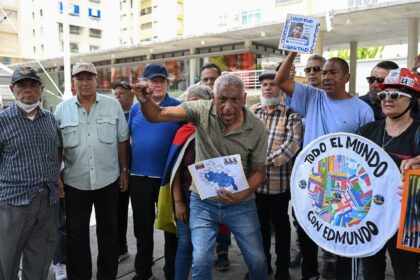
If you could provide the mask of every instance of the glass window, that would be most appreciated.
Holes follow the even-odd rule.
[[[101,33],[102,31],[98,29],[91,29],[93,28],[89,29],[89,36],[95,38],[101,38]]]
[[[80,33],[80,27],[78,26],[70,25],[69,30],[70,28],[70,34],[72,34],[79,35]]]
[[[70,43],[70,52],[73,53],[77,53],[79,51],[79,47],[77,43]]]
[[[245,25],[252,25],[261,22],[261,10],[250,10],[252,11],[248,11],[242,12],[242,24]]]

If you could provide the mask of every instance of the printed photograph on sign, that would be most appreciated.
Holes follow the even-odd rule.
[[[201,199],[217,196],[217,190],[222,188],[234,192],[243,190],[249,187],[246,177],[244,173],[240,155],[234,155],[221,157],[210,159],[192,164],[188,167],[193,180]]]
[[[313,53],[316,37],[319,31],[320,25],[316,19],[308,17],[297,15],[288,15],[288,16],[285,22],[283,31],[281,36],[279,45],[279,49],[284,49],[286,50],[304,53]]]
[[[397,248],[409,251],[420,253],[420,170],[408,170],[404,175],[403,198],[402,196],[401,215],[397,243]]]
[[[399,169],[387,153],[380,147],[371,141],[359,135],[348,133],[333,133],[315,139],[302,150],[297,157],[291,174],[291,197],[296,219],[308,236],[320,247],[334,254],[347,257],[366,257],[374,254],[379,251],[398,229],[400,202],[398,198],[398,187],[401,181]]]

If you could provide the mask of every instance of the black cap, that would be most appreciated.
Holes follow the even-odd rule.
[[[28,79],[30,79],[35,80],[42,84],[42,80],[41,79],[33,68],[29,67],[20,67],[16,69],[15,69],[12,75],[11,84],[13,84],[21,80]]]
[[[120,86],[128,90],[132,90],[131,89],[130,83],[129,83],[125,81],[123,81],[115,83],[112,87],[114,90],[118,87]]]
[[[165,79],[167,79],[167,72],[165,67],[159,64],[148,64],[145,69],[143,73],[142,77],[148,80],[150,80],[156,77],[161,77]]]
[[[264,79],[274,79],[276,74],[276,72],[272,71],[268,71],[270,72],[266,72],[262,74],[259,76],[259,80],[260,82]]]

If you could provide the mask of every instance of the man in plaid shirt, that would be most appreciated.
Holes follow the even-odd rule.
[[[266,168],[266,177],[264,183],[260,186],[256,192],[256,204],[261,227],[264,248],[267,260],[268,275],[272,273],[270,249],[271,243],[271,224],[273,224],[275,234],[276,270],[275,279],[289,279],[290,246],[291,232],[288,211],[288,206],[290,198],[290,180],[293,164],[293,159],[299,150],[302,142],[302,125],[301,116],[285,106],[280,96],[280,88],[274,84],[275,72],[266,72],[259,76],[262,91],[261,96],[261,103],[252,106],[251,111],[265,123],[268,133],[268,144]]]

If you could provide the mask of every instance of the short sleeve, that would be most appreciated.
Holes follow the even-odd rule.
[[[116,107],[118,117],[117,136],[118,142],[123,142],[129,139],[129,131],[127,122],[123,111],[120,105],[118,103]]]
[[[290,102],[290,106],[295,112],[299,113],[302,117],[306,117],[307,111],[308,108],[310,103],[312,103],[315,98],[317,98],[321,92],[317,89],[311,86],[301,84],[297,82],[295,82],[295,88]]]
[[[212,101],[207,101],[199,100],[197,101],[190,101],[184,102],[180,104],[185,110],[187,114],[187,121],[188,121],[192,122],[196,127],[200,126],[200,120],[202,112],[205,111],[206,105]]]

